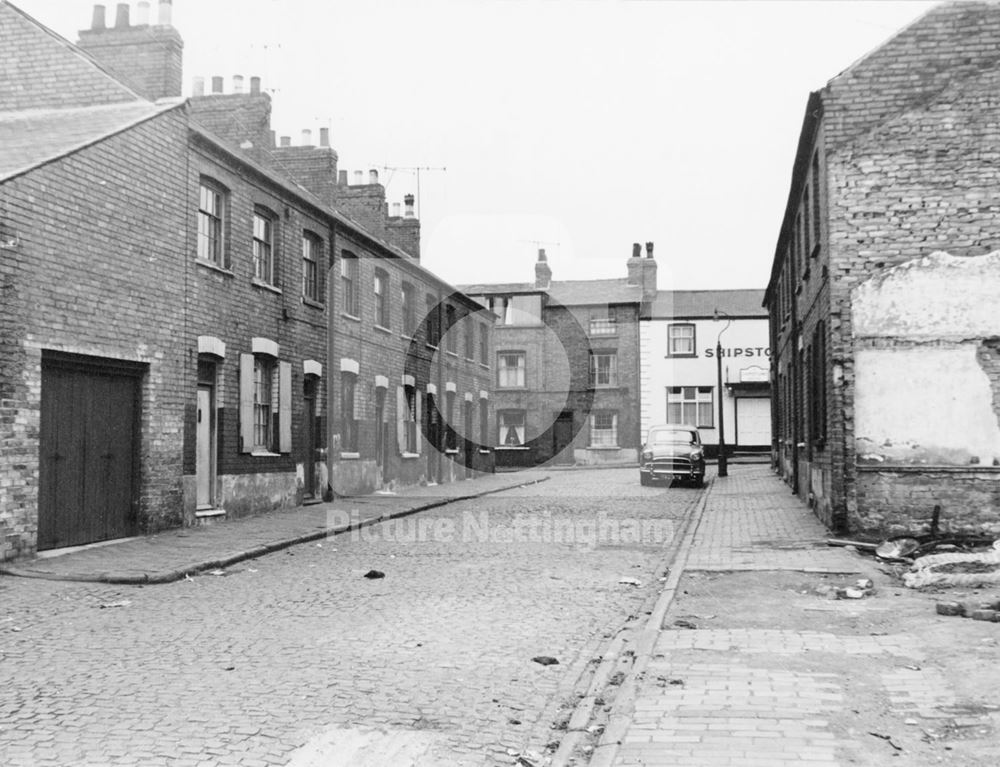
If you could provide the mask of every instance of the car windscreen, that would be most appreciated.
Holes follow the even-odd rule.
[[[685,430],[664,430],[651,433],[649,439],[650,444],[662,444],[681,443],[688,444],[696,441],[695,433]]]

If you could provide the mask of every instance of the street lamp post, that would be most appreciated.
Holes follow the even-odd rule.
[[[718,322],[720,313],[727,317],[727,325],[718,333],[716,348],[718,395],[718,414],[719,430],[718,448],[719,452],[717,476],[722,477],[728,477],[728,471],[725,437],[722,370],[722,354],[721,337],[732,321],[728,314],[717,309],[714,313],[714,320]]]

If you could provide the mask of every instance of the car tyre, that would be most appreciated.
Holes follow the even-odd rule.
[[[704,475],[698,475],[693,478],[692,483],[695,488],[702,488],[704,484]]]
[[[651,483],[649,476],[645,472],[640,472],[640,484],[643,486],[649,486]]]

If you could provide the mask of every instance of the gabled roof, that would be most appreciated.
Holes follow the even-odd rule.
[[[0,113],[0,183],[123,131],[149,119],[181,106],[185,102],[178,100],[156,104],[146,101],[141,101],[85,107],[26,110]]]
[[[503,295],[537,293],[545,293],[560,303],[566,306],[618,304],[625,303],[641,303],[642,289],[636,285],[628,285],[625,278],[615,279],[574,280],[552,281],[548,289],[537,288],[533,283],[501,283],[464,285],[458,287],[468,295]]]
[[[735,289],[737,290],[674,291],[658,291],[657,296],[652,305],[651,319],[689,319],[713,317],[715,311],[736,318],[768,318],[768,311],[762,307],[764,289]]]
[[[7,1],[0,0],[0,39],[3,43],[0,59],[0,111],[15,111],[89,106],[142,100],[141,96],[113,77],[84,52]]]

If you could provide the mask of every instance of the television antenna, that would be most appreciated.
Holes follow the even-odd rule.
[[[436,171],[445,172],[448,168],[435,166],[381,166],[381,170],[393,172],[399,171],[414,172],[416,177],[416,217],[420,217],[421,196],[420,191],[420,177],[421,171]]]

